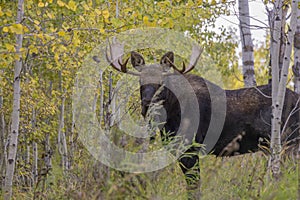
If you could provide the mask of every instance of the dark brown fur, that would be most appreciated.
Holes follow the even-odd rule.
[[[165,78],[172,78],[173,74],[168,74],[168,69],[173,67],[178,72],[182,73],[193,89],[198,101],[200,116],[198,127],[195,137],[196,142],[202,144],[205,140],[212,116],[212,102],[218,101],[219,96],[217,94],[212,100],[209,91],[217,91],[221,93],[224,91],[218,86],[198,76],[185,74],[194,67],[199,57],[199,51],[195,51],[192,55],[191,61],[196,61],[185,70],[178,70],[174,65],[174,54],[171,52],[166,53],[162,58],[159,64],[146,65],[143,56],[135,52],[131,52],[131,63],[138,73],[130,72],[131,74],[140,76],[140,89],[142,108],[142,115],[145,117],[151,102],[162,100],[167,115],[157,115],[160,116],[166,116],[163,120],[165,123],[163,127],[169,138],[177,134],[182,118],[180,105],[174,94],[166,87],[163,88],[157,97],[153,98],[158,89],[167,82]],[[218,156],[230,156],[258,151],[260,145],[267,145],[270,138],[271,130],[271,114],[272,112],[271,85],[257,86],[259,87],[246,88],[235,90],[226,90],[226,112],[225,121],[220,135],[216,136],[215,141],[217,141],[211,152]],[[299,95],[287,88],[286,92],[282,118],[282,128],[286,122],[287,124],[286,128],[282,135],[283,142],[290,141],[299,145],[299,112],[289,116],[297,104]],[[200,177],[198,161],[198,156],[195,154],[191,156],[182,156],[180,159],[182,171],[186,174],[188,184],[196,186]],[[125,69],[127,60],[123,66],[117,63],[111,65],[119,71],[130,73]],[[198,153],[199,147],[192,147],[186,151]],[[213,114],[221,115],[223,111],[217,109]],[[189,122],[195,121],[189,116],[185,116]]]
[[[226,104],[227,108],[225,122],[220,137],[216,138],[217,142],[211,153],[217,156],[230,156],[259,151],[261,144],[268,147],[271,131],[271,106],[272,102],[271,97],[271,85],[263,85],[256,87],[239,89],[235,90],[226,90]],[[218,86],[196,75],[184,75],[191,85],[197,97],[200,111],[200,120],[196,137],[196,142],[202,144],[205,138],[211,118],[211,101],[209,91],[207,85],[211,88],[222,90]],[[293,141],[295,147],[299,145],[299,111],[289,117],[296,105],[299,97],[295,92],[288,89],[286,91],[285,100],[282,117],[282,126],[287,123],[286,131],[282,134],[283,143],[289,141]],[[176,135],[181,120],[180,107],[173,93],[164,88],[162,97],[164,101],[163,105],[167,112],[167,116],[166,123],[164,127],[166,132],[169,132],[171,136]],[[193,156],[183,156],[180,160],[182,169],[190,181],[191,169],[193,172],[192,179],[199,180],[198,155]],[[200,150],[197,148],[191,148],[186,152],[194,152]],[[236,148],[230,150],[231,146]]]
[[[241,154],[258,151],[259,138],[269,140],[271,131],[271,106],[272,102],[271,97],[271,85],[257,86],[259,87],[246,88],[235,90],[226,90],[227,111],[224,126],[220,137],[212,153],[218,156],[224,148],[240,134],[244,132],[245,133],[240,142],[240,147],[237,152]],[[212,83],[196,75],[185,75],[185,76],[193,88],[198,99],[200,114],[200,121],[196,139],[198,143],[202,143],[206,135],[211,115],[211,101],[207,85],[208,84],[213,85],[209,87],[219,87]],[[288,124],[288,128],[284,135],[284,142],[300,136],[298,131],[295,130],[299,127],[299,112],[292,115],[288,122],[287,121],[289,115],[296,105],[299,96],[294,92],[288,89],[286,91],[284,107],[282,117],[282,126],[287,122]],[[179,113],[172,113],[172,110],[178,110],[178,104],[170,105],[170,101],[166,98],[165,106],[170,112],[171,116],[167,116],[169,120],[165,126],[167,130],[171,132],[177,130],[179,123],[175,125],[176,124],[169,125],[168,122],[180,122],[180,118]],[[168,96],[173,101],[174,97]]]

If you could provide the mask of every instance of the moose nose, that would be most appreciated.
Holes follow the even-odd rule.
[[[145,106],[149,105],[151,103],[151,99],[149,98],[143,98],[142,100],[142,104]]]
[[[145,117],[148,110],[149,106],[151,102],[151,99],[147,98],[143,98],[142,101],[142,115]]]

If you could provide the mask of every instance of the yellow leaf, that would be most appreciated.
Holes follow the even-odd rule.
[[[190,17],[191,15],[191,11],[190,10],[186,10],[185,13],[185,17]]]
[[[105,33],[105,29],[101,28],[100,31],[100,33],[103,33],[101,34]]]
[[[103,17],[106,19],[110,18],[109,17],[109,11],[108,10],[104,10],[102,13]]]
[[[51,50],[53,53],[55,52],[56,48],[56,46],[53,46]]]
[[[59,48],[60,51],[67,51],[67,49],[64,45],[60,45]]]
[[[47,16],[51,19],[53,19],[53,15],[49,12],[47,12]]]
[[[49,3],[52,3],[54,1],[52,0],[48,0]]]
[[[41,23],[37,20],[32,21],[37,25],[39,25]]]
[[[82,4],[83,8],[87,11],[90,10],[90,9],[86,3],[84,3]]]
[[[26,7],[28,10],[32,8],[32,3],[34,2],[30,1],[27,1],[26,6]]]
[[[68,8],[73,11],[76,11],[77,6],[75,2],[72,0],[70,0],[68,4]]]
[[[7,27],[5,27],[1,30],[4,32],[8,32],[9,30],[9,28]]]
[[[132,12],[132,8],[125,8],[124,11],[126,13]]]
[[[60,7],[66,6],[65,5],[65,3],[60,0],[58,0],[57,3]]]
[[[78,46],[80,43],[80,39],[78,38],[74,38],[73,40],[73,44],[76,46]]]
[[[145,25],[150,27],[153,26],[153,22],[152,24],[149,20],[149,17],[147,16],[143,16],[143,22]],[[154,24],[155,24],[155,23],[154,22]]]
[[[38,54],[36,53],[38,53],[38,49],[35,47],[34,46],[31,50],[30,48],[31,52],[32,53]]]
[[[52,69],[54,67],[50,64],[46,64],[47,69]]]
[[[57,53],[55,53],[54,58],[57,64],[58,62],[59,64],[59,54]]]
[[[95,9],[95,13],[98,15],[101,15],[102,14],[101,10],[97,9]]]
[[[169,26],[171,28],[175,27],[174,26],[173,20],[171,19],[168,20]]]
[[[40,31],[41,27],[36,25],[34,25],[35,29],[38,31]]]
[[[147,24],[149,21],[149,17],[148,16],[144,16],[143,19],[144,24]]]
[[[51,27],[50,30],[52,32],[56,32],[58,30],[55,28]]]
[[[109,18],[105,18],[104,21],[106,23],[110,23],[110,22]]]
[[[12,11],[8,10],[5,12],[6,16],[11,17],[12,17]]]
[[[42,2],[39,2],[38,5],[38,7],[44,7],[46,5]]]
[[[63,36],[65,36],[65,32],[64,31],[60,31],[59,30],[58,35],[62,37]]]
[[[79,18],[81,21],[85,21],[85,18],[84,17],[80,15]]]
[[[24,33],[28,33],[29,31],[29,29],[25,26],[23,26],[23,29]]]
[[[43,40],[44,38],[43,34],[41,33],[36,35],[38,36],[37,37]]]
[[[15,60],[20,60],[21,56],[20,54],[15,54],[14,57]]]
[[[18,34],[22,34],[23,32],[23,26],[20,24],[13,24],[10,29],[11,29],[12,32]]]
[[[4,15],[3,11],[2,13],[2,8],[0,6],[0,17]]]
[[[6,43],[5,46],[7,50],[11,52],[15,52],[15,47],[13,45]]]

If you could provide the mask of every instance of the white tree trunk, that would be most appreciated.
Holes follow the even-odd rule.
[[[6,154],[4,153],[5,149],[5,124],[4,113],[2,112],[1,111],[3,107],[3,102],[2,91],[0,87],[0,176],[1,176],[3,175],[5,167],[5,158]],[[2,188],[3,184],[3,182],[2,177],[0,179],[0,188]],[[1,78],[0,81],[1,83]]]
[[[281,25],[282,11],[281,13],[282,4],[281,0],[277,0],[275,3],[275,7],[272,12],[273,15],[270,24],[272,24],[271,33],[271,45],[272,49],[271,56],[271,60],[272,82],[272,113],[273,117],[272,119],[271,138],[271,142],[270,146],[271,150],[271,156],[269,162],[269,168],[273,173],[278,174],[280,173],[280,152],[281,150],[280,125],[278,122],[281,118],[280,119],[276,110],[276,106],[278,90],[279,80],[279,62],[281,34]],[[277,120],[274,119],[277,118]]]
[[[28,142],[26,150],[26,165],[29,166],[30,166],[31,152],[31,146]],[[32,187],[33,185],[33,176],[31,173],[31,176],[26,176],[25,179],[25,183],[26,183],[28,187]]]
[[[36,184],[38,179],[38,147],[36,142],[33,142],[32,149],[33,147],[32,151],[33,149],[33,157],[32,172],[34,184]]]
[[[99,120],[100,126],[102,125],[102,121],[104,113],[104,97],[103,82],[103,72],[101,69],[100,71],[99,85],[100,89],[100,101],[99,116]]]
[[[52,160],[51,162],[52,151],[50,147],[50,138],[49,134],[46,134],[45,145],[45,155],[44,160],[47,172],[48,171],[51,169],[52,169]]]
[[[32,144],[32,153],[33,157],[32,168],[32,179],[34,184],[38,183],[37,182],[38,174],[38,150],[37,143],[33,141]],[[36,113],[34,108],[33,107],[32,114],[32,118],[31,122],[32,130],[35,131],[36,123]]]
[[[62,166],[64,170],[68,170],[69,169],[68,156],[67,146],[66,137],[64,129],[64,120],[65,102],[65,96],[66,92],[64,92],[62,99],[62,100],[60,108],[59,124],[58,137],[58,145],[59,153],[61,154],[62,158]]]
[[[106,114],[105,119],[106,117],[105,124],[105,128],[106,130],[110,130],[111,124],[112,126],[113,118],[111,109],[112,105],[111,106],[112,102],[113,88],[112,83],[112,72],[110,72],[109,77],[109,81],[108,79],[109,83],[108,82],[109,86],[109,91],[108,102],[106,104]]]
[[[68,170],[69,169],[68,154],[66,137],[64,127],[64,118],[66,93],[66,89],[65,88],[63,92],[62,80],[61,73],[60,71],[60,89],[62,93],[61,103],[60,108],[59,122],[58,135],[58,147],[59,153],[60,153],[62,158],[61,163],[64,170]]]
[[[72,107],[72,118],[71,131],[69,139],[70,146],[69,153],[69,165],[70,169],[72,168],[74,160],[75,143],[74,139],[75,133],[76,120],[75,115],[76,111],[75,107]],[[74,84],[77,90],[78,88],[78,79],[76,76],[75,81],[75,83]]]
[[[286,37],[285,33],[286,23],[286,19],[288,12],[288,10],[289,6],[287,5],[285,6],[283,6],[281,18],[281,30],[280,43],[280,47],[279,64],[279,79],[280,81],[280,76],[283,64],[284,57],[286,46]]]
[[[239,18],[240,34],[242,46],[242,55],[243,69],[243,73],[244,83],[245,87],[251,87],[256,85],[256,82],[254,70],[254,57],[253,48],[254,50],[251,34],[250,28],[250,24],[249,9],[248,0],[239,0]]]
[[[286,89],[286,85],[288,76],[288,72],[294,36],[295,31],[297,14],[298,10],[297,5],[299,0],[292,0],[292,12],[290,24],[287,36],[287,41],[285,49],[282,70],[280,75],[280,79],[279,83],[272,85],[272,96],[273,118],[272,123],[271,144],[271,148],[270,167],[273,175],[276,179],[280,174],[280,169],[281,137],[281,122],[282,112],[284,101]],[[274,37],[272,42],[274,42],[273,47],[273,57],[279,57],[280,41],[281,20],[280,16],[282,5],[282,1],[277,0],[275,3],[276,8],[275,13],[280,13],[275,16],[274,29],[273,35]],[[274,62],[272,57],[272,72],[279,72],[279,62]],[[272,73],[272,81],[273,79],[273,75],[276,76],[279,74]]]
[[[50,133],[46,133],[45,144],[44,148],[45,152],[44,162],[45,162],[46,169],[48,172],[51,168],[52,170],[52,161],[51,159],[52,155],[52,151],[50,141]],[[49,88],[49,95],[51,99],[52,97],[52,81],[50,81]],[[49,125],[49,119],[45,122]]]
[[[20,75],[22,67],[22,55],[20,49],[22,48],[23,36],[22,34],[16,34],[16,54],[21,57],[15,61],[14,77],[13,88],[13,105],[11,131],[9,135],[8,160],[6,168],[5,182],[4,191],[4,199],[7,200],[11,199],[12,195],[12,188],[14,172],[15,168],[17,148],[18,142],[19,129],[20,115],[20,101],[21,95],[20,90],[21,92],[20,83]],[[24,10],[23,4],[25,0],[18,0],[17,17],[16,24],[20,24],[23,18]]]

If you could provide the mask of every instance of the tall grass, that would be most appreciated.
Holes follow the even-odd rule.
[[[47,178],[42,188],[42,182],[33,190],[24,190],[20,187],[14,187],[14,199],[55,199],[103,199],[107,200],[130,199],[150,199],[154,200],[163,199],[187,199],[185,179],[177,162],[161,170],[155,172],[140,174],[133,174],[116,171],[111,169],[108,174],[105,166],[95,160],[86,153],[73,167],[69,172],[63,173],[58,163],[54,163],[54,167],[51,173]],[[206,200],[220,200],[261,199],[272,200],[276,199],[281,200],[289,199],[293,200],[297,198],[299,176],[298,172],[299,166],[295,160],[288,159],[282,160],[282,178],[277,182],[269,178],[267,167],[268,158],[260,152],[256,153],[232,157],[217,158],[211,155],[200,158],[201,174],[201,199]]]

